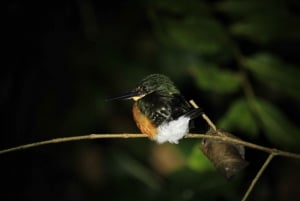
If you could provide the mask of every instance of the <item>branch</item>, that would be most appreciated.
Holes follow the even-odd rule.
[[[209,118],[205,113],[202,113],[202,117],[214,131],[217,131],[217,127],[215,125]],[[200,107],[193,101],[195,100],[190,100],[189,102],[193,107],[197,109],[198,108]]]
[[[275,156],[281,156],[291,158],[300,159],[300,154],[285,151],[273,148],[271,148],[255,144],[238,139],[222,135],[193,134],[187,134],[184,138],[193,138],[212,139],[229,143],[242,145],[243,146],[258,150],[269,153],[269,155],[265,162],[260,169],[248,188],[241,201],[246,201],[249,195],[252,191],[255,185],[271,161]],[[149,136],[142,134],[129,134],[123,133],[125,134],[94,134],[78,136],[58,138],[56,138],[44,141],[36,142],[6,149],[0,151],[0,155],[16,151],[28,149],[45,145],[50,144],[60,143],[67,142],[85,140],[101,139],[126,138],[145,138]],[[202,117],[214,131],[217,131],[217,127],[215,125],[208,117],[204,112]],[[190,102],[194,108],[198,108],[197,104],[192,100]]]
[[[289,152],[273,148],[271,148],[263,146],[248,142],[238,139],[225,136],[215,136],[199,134],[189,134],[185,137],[190,138],[197,138],[212,139],[219,140],[225,142],[237,144],[254,149],[280,156],[292,158],[300,159],[300,154]]]
[[[49,144],[53,144],[67,142],[85,140],[101,139],[126,138],[147,138],[147,135],[143,134],[132,134],[128,133],[120,134],[122,133],[118,134],[93,134],[78,136],[58,138],[37,142],[32,143],[18,146],[2,150],[0,150],[0,155],[5,154],[11,152],[37,147]],[[285,157],[300,159],[300,154],[293,153],[276,149],[258,145],[238,139],[225,136],[215,136],[203,134],[189,134],[184,137],[186,138],[209,139],[213,139],[225,142],[231,143],[238,144],[254,149],[269,153],[271,154]]]
[[[144,134],[88,134],[90,135],[86,135],[69,137],[56,138],[48,140],[37,142],[32,143],[18,146],[2,150],[0,150],[0,155],[3,154],[16,151],[32,148],[49,144],[53,144],[67,142],[84,140],[103,139],[111,138],[109,139],[118,138],[143,138],[148,137]]]
[[[264,171],[270,163],[272,159],[273,159],[275,155],[272,153],[270,153],[268,157],[258,172],[255,177],[252,181],[246,192],[243,197],[241,201],[246,201],[246,200],[251,192],[252,192],[253,189],[258,180]]]

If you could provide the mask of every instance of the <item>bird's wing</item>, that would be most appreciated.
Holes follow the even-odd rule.
[[[199,108],[195,109],[197,108],[192,107],[192,105],[188,103],[182,95],[178,94],[174,94],[170,104],[172,109],[172,118],[176,119],[184,115],[189,117],[192,119],[196,118],[197,117],[201,114],[202,110]]]
[[[184,115],[191,118],[191,119],[195,118],[201,114],[201,109],[195,109],[185,100],[183,96],[179,94],[175,94],[164,96],[160,94],[159,95],[154,92],[154,93],[148,95],[143,98],[144,99],[139,100],[138,104],[140,105],[141,110],[146,116],[150,118],[153,123],[157,126],[164,122],[169,121],[175,120]]]

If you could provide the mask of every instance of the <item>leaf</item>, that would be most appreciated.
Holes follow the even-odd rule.
[[[252,1],[240,1],[231,0],[227,1],[223,1],[217,4],[217,8],[221,11],[234,18],[237,19],[231,27],[231,31],[236,34],[246,36],[253,40],[261,42],[267,42],[273,38],[277,33],[274,33],[274,30],[278,29],[278,22],[281,18],[284,13],[285,9],[284,5],[280,1],[273,2],[273,1],[261,3],[261,1],[254,0]],[[273,20],[276,18],[278,21]]]
[[[290,14],[289,6],[283,1],[274,1],[268,0],[263,2],[255,0],[253,1],[240,1],[230,0],[228,1],[222,1],[219,3],[217,3],[217,9],[234,19],[233,23],[230,28],[231,32],[237,35],[243,36],[253,41],[261,43],[265,43],[283,41],[289,41],[300,40],[300,30],[298,29],[300,21],[299,16]]]
[[[267,138],[273,143],[278,146],[293,147],[299,147],[300,139],[300,129],[297,127],[291,122],[288,119],[282,112],[269,102],[265,100],[261,99],[251,101],[253,105],[253,106],[256,110],[256,111],[259,116],[260,120],[262,123],[262,127],[265,133]]]
[[[203,54],[215,54],[219,53],[224,50],[227,42],[226,35],[219,22],[212,18],[204,16],[205,17],[200,17],[196,15],[188,15],[182,19],[164,18],[160,26],[160,29],[165,31],[162,32],[163,36],[162,37],[166,43],[175,45],[180,48],[187,49],[185,50],[194,51]]]
[[[224,12],[229,15],[233,17],[239,17],[252,16],[260,12],[261,12],[262,9],[266,11],[267,13],[270,9],[271,10],[273,11],[272,7],[277,4],[258,3],[259,0],[244,1],[228,0],[226,1],[221,1],[217,3],[216,4],[216,8],[220,11]]]
[[[213,167],[209,160],[205,157],[205,156],[199,149],[199,145],[197,145],[193,147],[192,151],[188,157],[187,160],[187,164],[189,168],[195,171],[200,172],[204,172],[208,171],[213,170]]]
[[[248,37],[250,40],[264,44],[273,42],[284,41],[288,42],[295,41],[300,41],[300,31],[295,27],[299,27],[300,20],[295,18],[295,19],[289,16],[269,16],[263,13],[257,16],[253,16],[247,20],[237,22],[230,27],[231,32],[234,34]]]
[[[245,150],[244,146],[226,142],[216,140],[208,139],[203,139],[200,148],[201,150],[214,165],[218,171],[228,179],[230,179],[236,175],[240,171],[248,165],[248,163],[245,159]],[[211,128],[207,133],[207,135],[218,136],[225,136],[233,138],[238,138],[231,134],[219,129],[215,131]]]
[[[294,66],[286,63],[277,58],[272,55],[264,53],[260,53],[253,56],[253,57],[245,59],[245,64],[246,68],[250,70],[254,74],[256,78],[262,81],[266,84],[276,89],[278,89],[287,94],[296,98],[300,99],[300,84],[299,80],[300,74],[300,70]]]
[[[239,99],[232,103],[232,104],[229,109],[226,113],[222,118],[218,124],[221,128],[223,128],[227,130],[236,130],[241,131],[243,134],[247,134],[251,137],[256,137],[259,129],[256,121],[252,111],[248,104],[248,102],[244,99]]]
[[[231,93],[235,92],[239,89],[240,85],[240,79],[238,75],[233,72],[226,70],[222,70],[216,65],[212,63],[198,63],[197,66],[191,66],[191,70],[192,74],[195,78],[197,84],[201,89],[220,93]]]
[[[263,20],[259,17],[256,19],[252,19],[248,21],[244,22],[240,22],[236,23],[230,27],[231,32],[237,35],[240,35],[248,37],[253,40],[262,43],[268,43],[275,38],[275,34],[278,28],[278,27],[270,22],[268,18]],[[265,25],[267,24],[268,26]]]

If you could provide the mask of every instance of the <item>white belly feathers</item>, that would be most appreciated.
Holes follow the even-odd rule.
[[[158,127],[157,132],[156,141],[161,144],[162,143],[168,142],[176,144],[178,144],[178,140],[179,140],[185,136],[189,131],[189,125],[190,117],[184,116],[182,116],[177,119],[169,122],[164,123]]]

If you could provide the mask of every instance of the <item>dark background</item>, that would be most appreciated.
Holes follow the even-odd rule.
[[[221,127],[248,141],[259,144],[300,153],[299,105],[300,95],[299,69],[300,33],[300,3],[296,0],[236,1],[232,0],[206,1],[143,0],[95,1],[90,0],[64,1],[27,1],[13,0],[2,4],[1,43],[2,52],[0,89],[1,113],[0,148],[3,149],[23,144],[55,138],[82,135],[93,133],[139,133],[131,117],[131,101],[108,102],[104,99],[132,89],[142,78],[151,73],[162,73],[169,76],[178,86],[187,99],[194,99],[210,118]],[[227,181],[198,150],[200,140],[185,139],[178,145],[158,145],[147,139],[106,139],[47,145],[0,156],[1,200],[140,200],[239,200],[268,155],[262,152],[247,149],[246,158],[251,164],[231,181]],[[278,157],[274,159],[254,189],[249,200],[299,200],[299,160]],[[204,133],[208,127],[200,118],[192,132]]]

